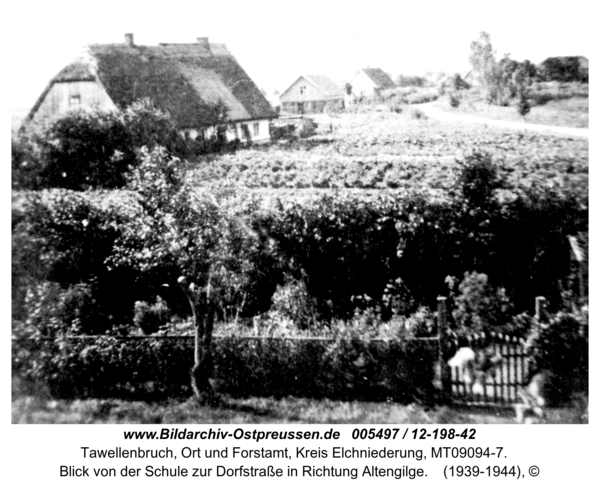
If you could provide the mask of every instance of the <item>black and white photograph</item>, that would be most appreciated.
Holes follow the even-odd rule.
[[[202,5],[176,1],[160,7],[114,2],[93,6],[60,2],[15,5],[10,48],[11,93],[12,365],[12,424],[165,423],[588,424],[589,82],[590,35],[580,24],[587,2],[556,10],[541,2],[507,2],[492,12],[475,2],[441,3],[384,2],[275,4],[228,2]]]
[[[594,10],[590,2],[478,1],[240,2],[57,2],[18,2],[5,7],[5,121],[10,111],[11,203],[10,307],[10,408],[5,418],[19,459],[27,438],[52,426],[83,437],[56,451],[48,477],[70,482],[163,483],[199,476],[226,485],[256,477],[322,484],[351,479],[390,484],[406,479],[522,478],[548,486],[550,473],[565,478],[576,462],[565,454],[565,467],[539,459],[517,462],[513,450],[531,455],[565,424],[574,440],[583,440],[591,430],[590,331],[590,60],[593,56]],[[481,433],[523,436],[491,452],[492,461],[434,468],[432,459],[448,457],[449,446],[481,446]],[[171,462],[133,461],[124,468],[94,468],[96,427],[104,425],[114,457],[171,458]],[[182,440],[211,432],[217,438],[278,429],[280,440],[246,445],[234,440],[178,447]],[[285,446],[281,432],[321,429],[320,442]],[[169,443],[140,442],[133,456],[122,452],[145,424]],[[579,463],[590,459],[585,445],[576,445]],[[485,446],[465,458],[491,457]],[[323,441],[339,428],[344,442]],[[208,464],[220,457],[237,468]]]

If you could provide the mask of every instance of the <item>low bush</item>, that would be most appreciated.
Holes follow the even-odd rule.
[[[533,334],[528,341],[527,347],[533,361],[531,372],[545,370],[550,373],[550,385],[547,393],[549,403],[556,405],[565,404],[577,394],[587,394],[589,387],[589,325],[587,313],[570,313],[560,312],[552,316],[547,323],[538,324]]]
[[[75,309],[85,319],[82,332],[101,333],[113,326],[131,324],[135,301],[152,301],[160,293],[174,314],[189,315],[188,303],[176,283],[183,270],[200,270],[204,275],[193,280],[203,286],[211,253],[224,263],[211,277],[220,281],[218,318],[247,318],[269,311],[276,287],[290,281],[303,282],[315,322],[352,318],[356,305],[352,297],[367,296],[383,311],[388,307],[386,286],[401,277],[406,293],[392,290],[413,302],[403,313],[420,306],[433,306],[437,295],[447,293],[443,280],[448,276],[460,277],[473,270],[488,276],[491,284],[502,284],[516,311],[531,310],[535,295],[545,295],[554,309],[562,306],[572,272],[567,236],[587,231],[587,201],[582,193],[536,186],[521,190],[509,200],[499,200],[505,183],[500,170],[488,155],[473,152],[459,161],[460,173],[446,199],[432,199],[430,193],[395,191],[376,195],[339,192],[313,196],[303,200],[277,202],[268,209],[239,188],[215,189],[201,198],[185,184],[183,165],[175,160],[165,162],[161,152],[149,154],[132,174],[131,190],[109,194],[55,190],[32,194],[13,216],[13,303],[16,318],[22,320],[29,314],[22,312],[26,294],[42,282],[56,283],[62,292],[83,283],[90,302]],[[362,174],[355,186],[376,187],[386,166],[369,159],[361,163]],[[315,175],[315,185],[332,186],[332,175],[324,172]],[[386,182],[391,187],[404,184],[405,172]],[[283,159],[281,169],[290,163]]]
[[[36,125],[26,125],[13,141],[12,150],[13,187],[21,189],[60,188],[79,190],[102,188],[107,189],[120,188],[125,185],[129,171],[139,163],[137,152],[142,148],[150,150],[159,147],[166,149],[168,153],[182,157],[196,156],[213,152],[235,150],[240,144],[239,140],[228,142],[223,133],[219,132],[213,137],[207,139],[185,140],[180,136],[174,122],[168,114],[158,109],[148,100],[140,100],[124,110],[105,112],[98,111],[92,112],[82,111],[72,112],[51,121],[48,126]]]
[[[354,336],[323,341],[276,338],[214,338],[214,380],[218,391],[242,397],[253,396],[275,397],[294,396],[318,398],[410,402],[416,399],[425,400],[432,395],[433,365],[437,353],[430,343],[387,341],[366,341]],[[78,338],[58,337],[54,341],[23,339],[13,340],[13,375],[30,386],[45,389],[51,396],[61,398],[112,397],[149,400],[191,395],[189,376],[193,355],[193,338],[169,338],[154,337],[134,338],[98,337]]]
[[[158,332],[159,328],[164,325],[170,320],[171,312],[165,301],[158,295],[154,304],[150,304],[144,301],[136,301],[134,305],[134,314],[133,321],[134,325],[140,329],[145,335],[149,335]]]
[[[502,287],[495,288],[489,283],[487,275],[474,272],[465,274],[464,278],[458,286],[458,292],[450,291],[453,302],[452,316],[459,330],[470,333],[489,333],[495,329],[508,323],[512,315],[513,306]]]
[[[413,119],[424,120],[428,119],[427,118],[426,114],[422,111],[418,109],[412,109],[410,112],[410,117]]]

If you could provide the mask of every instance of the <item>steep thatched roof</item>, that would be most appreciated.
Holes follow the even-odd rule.
[[[396,88],[395,83],[391,79],[382,69],[378,68],[366,68],[362,70],[375,84],[378,88],[383,90],[387,89]]]
[[[87,55],[67,66],[53,79],[30,113],[30,119],[41,103],[52,84],[73,81],[98,81],[105,88],[108,95],[117,107],[124,108],[139,99],[148,98],[158,107],[169,112],[179,127],[202,127],[210,104],[221,101],[228,107],[228,121],[238,121],[273,118],[277,116],[261,92],[223,44],[209,44],[206,39],[200,39],[196,44],[161,44],[157,46],[140,46],[132,43],[95,45],[89,45]]]

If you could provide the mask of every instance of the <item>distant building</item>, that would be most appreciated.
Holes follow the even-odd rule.
[[[336,110],[343,109],[344,105],[344,93],[342,89],[327,77],[320,75],[302,75],[287,89],[280,95],[281,109],[283,113],[297,114],[312,113],[320,113],[332,109]]]
[[[352,88],[352,95],[356,97],[367,96],[372,96],[379,91],[383,90],[396,88],[396,84],[392,80],[381,68],[366,68],[358,71],[349,82]]]
[[[462,80],[472,87],[477,87],[481,86],[481,80],[476,70],[471,69],[465,73],[461,76]]]
[[[210,44],[207,38],[198,38],[196,43],[186,44],[171,44],[163,43],[156,46],[141,46],[134,44],[133,34],[126,34],[124,44],[90,45],[82,56],[61,70],[50,82],[28,115],[26,121],[37,121],[62,115],[72,110],[94,110],[109,111],[128,107],[137,100],[147,98],[157,107],[169,112],[181,135],[193,139],[212,136],[218,129],[224,131],[229,140],[237,138],[260,142],[269,140],[269,120],[278,117],[269,103],[224,44]],[[228,109],[225,127],[218,128],[207,126],[207,110],[218,101],[222,101]]]

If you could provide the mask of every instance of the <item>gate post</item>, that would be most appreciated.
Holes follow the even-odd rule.
[[[535,299],[535,318],[538,322],[547,321],[547,310],[546,312],[547,301],[545,297],[541,296],[537,296]]]
[[[446,344],[447,330],[447,314],[446,297],[438,296],[437,299],[437,335],[438,343],[437,348],[438,352],[435,384],[441,395],[446,398],[450,393],[450,371],[444,360],[444,348]]]

